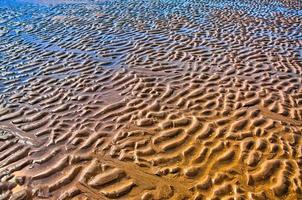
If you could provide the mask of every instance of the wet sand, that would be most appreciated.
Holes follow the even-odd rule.
[[[37,1],[33,3],[11,1],[11,5],[0,2],[0,199],[24,200],[29,199],[136,199],[147,200],[151,199],[238,200],[282,199],[287,200],[302,199],[302,24],[302,6],[300,1],[268,1],[262,0],[252,1],[240,0],[229,1],[163,0],[71,1]]]

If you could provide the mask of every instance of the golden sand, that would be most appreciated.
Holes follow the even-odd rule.
[[[10,8],[0,9],[1,35],[0,45],[0,199],[24,200],[29,199],[124,199],[159,200],[170,199],[219,200],[302,199],[302,123],[301,4],[297,1],[193,1],[92,1],[76,4],[60,4],[46,6],[27,3],[25,8]],[[26,13],[34,14],[28,20]]]

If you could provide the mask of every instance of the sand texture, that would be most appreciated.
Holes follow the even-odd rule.
[[[246,200],[291,200],[302,199],[302,4],[300,0],[253,0],[128,0],[106,1],[92,0],[53,4],[16,2],[6,5],[0,2],[0,200],[29,200],[33,199],[74,200],[116,199],[133,200]]]

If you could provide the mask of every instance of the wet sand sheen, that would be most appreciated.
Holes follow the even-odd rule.
[[[143,199],[192,199],[196,200],[237,199],[302,199],[302,90],[301,29],[302,7],[299,1],[225,1],[164,0],[158,1],[138,1],[134,0],[118,1],[42,1],[31,3],[13,3],[6,7],[0,3],[0,193],[0,199]]]

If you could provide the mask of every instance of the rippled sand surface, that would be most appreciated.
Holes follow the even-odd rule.
[[[5,0],[0,3],[0,199],[22,200],[31,199],[51,199],[58,200],[81,199],[186,200],[246,200],[302,199],[302,4],[300,0],[253,0],[143,0],[85,1]]]

